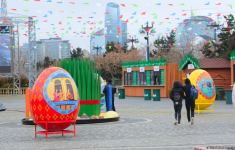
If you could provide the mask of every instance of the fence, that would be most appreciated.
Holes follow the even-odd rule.
[[[25,94],[26,88],[14,89],[16,88],[0,88],[0,95],[21,95]]]

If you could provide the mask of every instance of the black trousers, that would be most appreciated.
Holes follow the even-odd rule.
[[[188,102],[186,99],[186,104],[185,102],[187,113],[187,118],[189,123],[191,121],[191,117],[194,117],[195,103],[196,102],[192,100],[188,100]]]
[[[180,125],[181,117],[182,104],[176,104],[178,105],[174,104],[175,116],[175,120],[177,120]]]
[[[114,94],[112,97],[112,110],[115,111],[116,111],[114,103]]]

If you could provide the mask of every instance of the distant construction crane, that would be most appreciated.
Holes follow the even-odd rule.
[[[36,69],[36,33],[35,22],[31,16],[27,16],[18,14],[11,14],[9,15],[7,11],[7,1],[5,0],[1,0],[0,17],[0,25],[5,26],[9,26],[11,29],[10,37],[12,42],[11,42],[12,60],[13,67],[16,66],[16,69],[13,68],[11,72],[14,79],[14,87],[18,89],[20,88],[20,78],[19,61],[19,52],[20,54],[19,43],[20,38],[19,31],[19,25],[27,23],[28,27],[29,28],[25,28],[28,30],[28,43],[29,45],[27,63],[28,73],[29,87],[32,88],[37,76]],[[14,27],[15,28],[17,32],[13,32]],[[15,60],[15,54],[17,54],[18,56],[16,56],[17,59]]]

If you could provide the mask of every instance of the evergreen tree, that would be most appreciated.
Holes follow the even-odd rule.
[[[70,52],[71,56],[71,58],[82,58],[84,55],[82,50],[79,46],[78,48],[74,49]]]
[[[125,54],[127,51],[128,46],[126,42],[122,47],[122,49],[124,52]]]
[[[208,43],[204,44],[203,48],[201,50],[202,54],[206,57],[212,58],[214,55],[212,51],[211,52],[212,44],[211,42],[206,42]]]
[[[166,38],[164,37],[160,37],[160,38],[155,40],[154,42],[154,46],[160,51],[169,51],[168,46],[168,42]]]
[[[158,50],[159,51],[166,52],[170,51],[170,49],[174,46],[175,42],[175,32],[176,31],[172,30],[169,35],[170,36],[163,37],[165,36],[163,36],[159,38],[154,41],[154,45]]]
[[[227,25],[221,28],[219,33],[218,36],[219,41],[210,41],[204,45],[202,49],[201,50],[203,55],[206,57],[212,58],[213,57],[220,57],[229,58],[231,51],[235,49],[235,24],[234,17],[231,13],[230,15],[224,16],[224,17],[226,21],[225,21]]]
[[[220,42],[218,46],[219,54],[223,57],[228,57],[231,51],[231,50],[235,49],[235,22],[234,17],[231,13],[230,15],[224,16],[225,20],[226,20],[227,26],[222,28],[220,34],[218,35],[219,39]]]
[[[175,38],[176,34],[174,30],[171,31],[169,36],[167,36],[168,46],[170,48],[174,45],[176,41]]]
[[[105,47],[106,51],[105,53],[108,53],[116,50],[115,45],[115,43],[113,42],[108,42]]]

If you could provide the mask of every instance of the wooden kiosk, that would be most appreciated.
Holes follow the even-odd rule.
[[[140,61],[126,62],[122,64],[122,77],[123,75],[122,83],[125,89],[125,92],[126,96],[144,96],[144,89],[152,89],[150,90],[159,89],[160,91],[160,96],[163,97],[168,97],[174,81],[180,79],[180,75],[178,69],[178,64],[166,64],[166,60],[162,59],[158,59],[160,60]]]
[[[199,59],[199,60],[193,57],[192,55],[188,54],[180,61],[179,66],[179,70],[182,71],[182,81],[193,71],[196,69],[200,69],[198,68],[205,70],[210,74],[214,81],[216,87],[220,87],[224,89],[228,89],[232,88],[229,86],[234,82],[232,81],[231,83],[231,76],[233,76],[232,72],[234,72],[230,70],[234,64],[235,67],[235,59],[233,60],[231,60],[231,68],[230,66],[230,62],[228,59],[222,58],[207,58]]]
[[[230,71],[231,77],[231,83],[230,81],[232,87],[235,81],[235,51],[234,49],[231,53],[230,61],[231,59],[230,63],[231,73]]]

